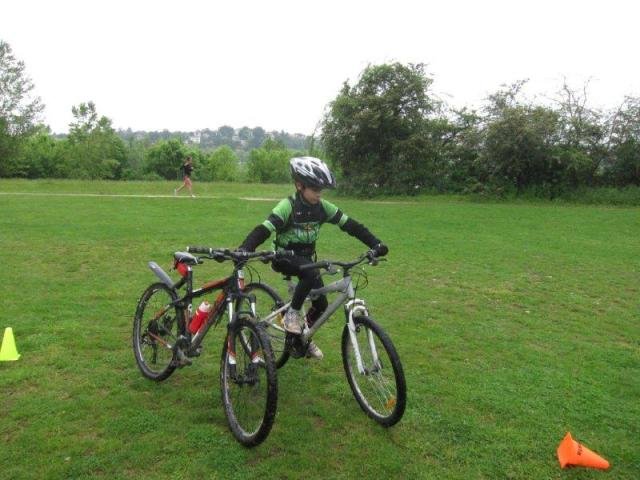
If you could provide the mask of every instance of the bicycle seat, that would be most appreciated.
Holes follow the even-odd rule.
[[[178,262],[188,265],[194,265],[198,264],[198,261],[196,257],[189,253],[185,252],[175,252],[174,255],[174,259]]]

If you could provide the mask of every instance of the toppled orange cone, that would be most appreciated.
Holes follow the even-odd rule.
[[[557,450],[557,453],[561,468],[565,468],[571,466],[580,466],[599,469],[608,469],[610,465],[608,461],[574,440],[568,431]]]

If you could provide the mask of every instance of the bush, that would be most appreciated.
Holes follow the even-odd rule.
[[[208,157],[207,162],[204,168],[208,173],[210,180],[217,181],[237,181],[239,177],[238,164],[238,158],[234,151],[229,146],[223,146],[218,148]]]
[[[147,181],[162,181],[166,179],[162,177],[162,176],[155,172],[149,172],[142,175],[142,180]]]
[[[576,203],[604,205],[631,206],[640,206],[640,186],[628,186],[623,188],[609,187],[596,187],[592,188],[584,187],[564,192],[559,196],[560,199]]]
[[[247,178],[249,182],[268,183],[282,183],[286,182],[290,179],[289,166],[289,159],[294,155],[282,146],[278,145],[274,146],[267,143],[264,147],[252,150],[247,163]]]

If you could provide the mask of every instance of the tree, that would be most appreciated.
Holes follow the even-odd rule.
[[[488,115],[485,119],[484,140],[481,158],[485,176],[484,181],[502,188],[515,188],[519,194],[526,188],[534,186],[542,186],[546,188],[561,182],[563,171],[557,163],[556,150],[559,128],[559,114],[549,108],[520,101],[517,96],[525,82],[518,82],[490,96],[489,103],[485,109]]]
[[[154,145],[148,150],[147,154],[145,170],[147,174],[156,174],[165,179],[170,180],[179,178],[179,170],[187,154],[186,149],[181,140],[171,139],[172,140],[162,141]],[[197,170],[197,166],[194,161],[194,170]]]
[[[208,163],[208,168],[211,180],[218,181],[233,181],[237,180],[238,174],[238,160],[237,156],[231,148],[225,145],[215,150],[210,157]]]
[[[125,147],[125,161],[122,170],[121,178],[125,180],[139,180],[143,178],[144,156],[149,143],[148,138],[142,137],[139,132],[134,132],[129,128],[126,130],[118,130],[117,135],[123,140]]]
[[[70,125],[69,134],[67,138],[68,146],[67,172],[69,177],[96,179],[115,179],[120,178],[126,159],[125,145],[112,127],[111,120],[104,116],[99,117],[94,103],[90,102],[71,107],[74,120]]]
[[[251,136],[248,147],[251,148],[259,148],[262,144],[266,137],[266,131],[261,127],[256,127],[251,130]]]
[[[219,127],[217,134],[218,139],[217,141],[217,145],[227,145],[233,148],[237,142],[234,141],[235,131],[233,127],[226,125]]]
[[[322,140],[328,155],[335,165],[341,167],[343,187],[360,192],[371,192],[373,188],[399,193],[414,193],[417,187],[432,182],[431,167],[440,161],[437,157],[439,148],[435,143],[441,142],[436,132],[442,125],[437,123],[434,115],[439,109],[439,103],[429,96],[428,90],[433,80],[425,75],[423,64],[409,65],[396,63],[367,67],[361,75],[357,84],[351,87],[346,81],[322,122]]]
[[[39,97],[32,96],[34,85],[25,72],[25,66],[23,62],[16,59],[9,44],[0,39],[0,176],[10,176],[15,174],[17,157],[21,143],[34,130],[38,116],[44,108]]]
[[[597,173],[606,157],[605,130],[601,112],[588,107],[588,84],[585,84],[581,92],[575,90],[565,82],[557,97],[559,120],[559,153],[557,157],[560,163],[560,168],[564,170],[564,183],[568,186],[575,187],[582,185],[593,184]]]
[[[289,167],[289,160],[292,155],[280,142],[269,139],[265,142],[265,147],[253,149],[250,153],[249,159],[247,163],[247,172],[248,180],[252,182],[267,183],[282,183],[290,180]]]
[[[245,141],[248,141],[251,137],[252,136],[252,132],[250,128],[246,126],[241,127],[238,132],[238,136],[241,140]]]
[[[54,139],[48,127],[40,126],[30,136],[26,138],[20,151],[18,167],[14,175],[27,178],[38,178],[61,177],[65,176],[63,168],[66,142]]]
[[[640,186],[640,98],[627,96],[619,107],[611,116],[608,123],[609,127],[609,159],[605,167],[605,172],[609,180],[616,185],[621,186],[632,184]]]

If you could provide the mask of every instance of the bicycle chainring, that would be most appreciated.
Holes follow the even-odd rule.
[[[300,335],[294,334],[287,332],[285,342],[285,347],[290,353],[293,358],[301,358],[305,357],[308,349],[309,341],[303,342]]]

